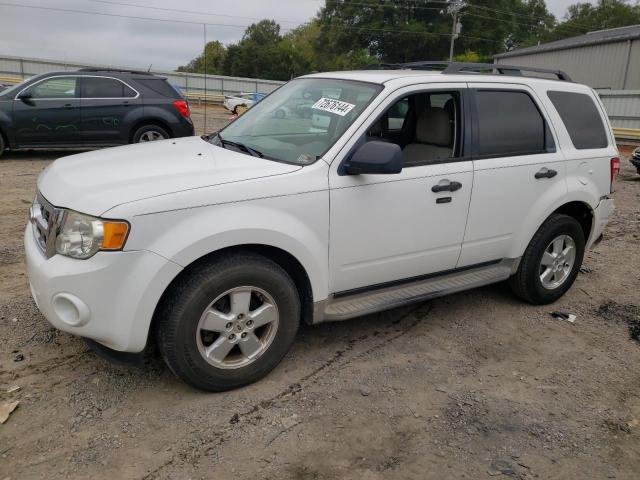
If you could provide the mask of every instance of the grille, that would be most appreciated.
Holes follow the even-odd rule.
[[[48,259],[55,254],[55,244],[62,218],[62,210],[56,208],[52,205],[38,192],[30,211],[30,219],[32,226],[34,236],[38,245]]]

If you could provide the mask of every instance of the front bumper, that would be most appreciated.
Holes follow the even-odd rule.
[[[602,236],[609,219],[615,208],[614,199],[607,197],[603,197],[594,211],[594,227],[588,240],[587,244],[587,248],[591,247],[595,242],[598,239]]]
[[[150,251],[99,252],[88,260],[78,260],[56,254],[47,260],[35,239],[31,225],[27,225],[25,232],[25,257],[32,295],[40,311],[53,326],[61,330],[96,341],[114,350],[126,352],[141,352],[145,347],[152,317],[156,306],[163,292],[182,267]]]

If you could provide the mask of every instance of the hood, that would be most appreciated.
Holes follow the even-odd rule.
[[[38,179],[38,189],[47,200],[56,206],[98,216],[115,206],[142,199],[188,190],[288,173],[298,170],[301,166],[280,163],[251,156],[214,146],[198,137],[187,137],[105,149],[73,155],[56,160],[41,173]]]

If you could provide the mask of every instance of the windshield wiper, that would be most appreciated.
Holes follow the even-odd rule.
[[[247,146],[241,143],[223,139],[218,133],[217,137],[220,141],[223,147],[226,145],[229,145],[237,148],[255,157],[264,158],[264,156],[261,152],[257,150]]]

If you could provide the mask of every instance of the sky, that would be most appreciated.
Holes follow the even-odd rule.
[[[205,21],[211,24],[206,27],[207,40],[220,40],[226,44],[237,42],[249,24],[263,18],[275,19],[285,31],[309,20],[325,2],[321,0],[182,0],[178,2],[174,0],[0,0],[0,55],[7,55],[51,59],[73,62],[115,65],[147,69],[151,64],[154,70],[172,70],[198,55],[202,50],[204,35],[202,24],[193,24]],[[548,9],[559,19],[563,17],[568,6],[578,0],[547,0]],[[118,15],[150,17],[167,20],[179,20],[186,23],[125,18]],[[66,10],[65,12],[35,8],[22,8],[9,5],[23,5]],[[174,12],[170,9],[190,10],[195,13]],[[91,14],[98,11],[109,16]]]

